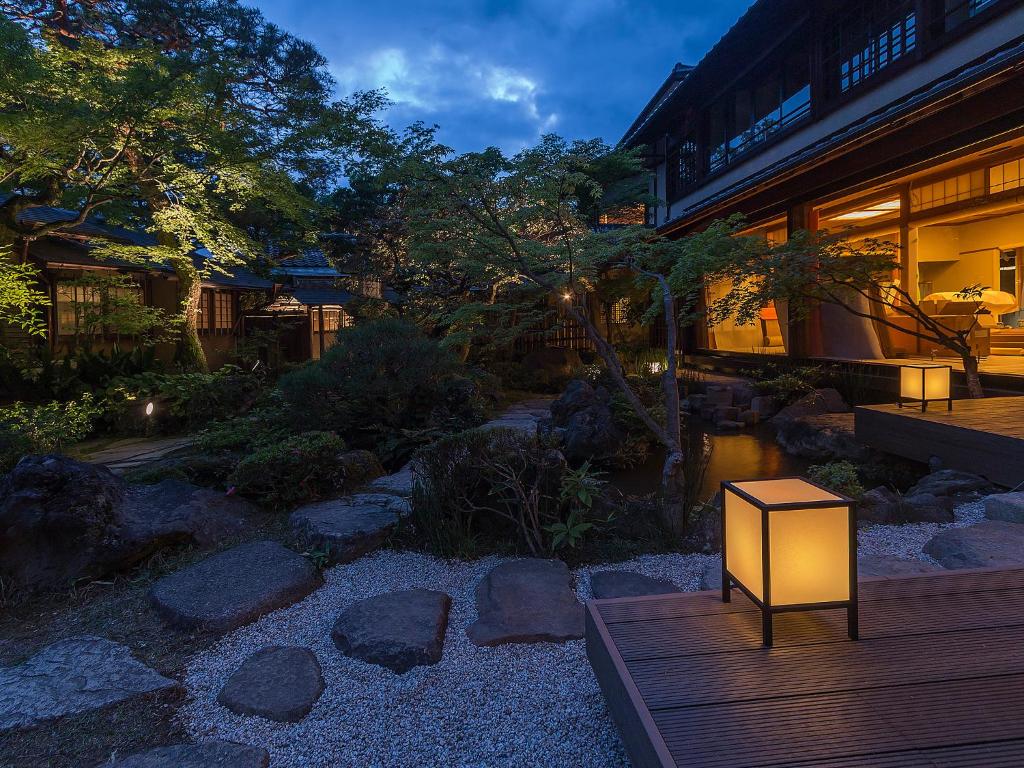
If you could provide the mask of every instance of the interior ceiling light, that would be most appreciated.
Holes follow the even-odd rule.
[[[873,218],[889,213],[895,212],[900,210],[900,201],[898,198],[891,200],[885,201],[873,204],[863,209],[852,211],[835,216],[830,220],[837,221],[855,221]]]

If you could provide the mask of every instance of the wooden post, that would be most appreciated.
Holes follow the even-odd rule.
[[[324,342],[324,336],[325,332],[324,319],[323,306],[321,303],[317,308],[318,312],[319,332],[319,357],[323,356],[325,347]]]

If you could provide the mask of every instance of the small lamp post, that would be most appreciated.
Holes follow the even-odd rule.
[[[951,365],[921,363],[903,365],[900,369],[900,384],[899,407],[902,408],[905,402],[920,403],[921,411],[926,411],[929,402],[946,400],[948,410],[952,410],[953,404],[951,393]]]
[[[722,600],[729,603],[733,585],[744,592],[762,611],[763,645],[770,647],[773,641],[773,615],[782,612],[837,608],[847,609],[848,634],[852,640],[858,637],[856,521],[853,501],[804,479],[795,478],[722,482]]]

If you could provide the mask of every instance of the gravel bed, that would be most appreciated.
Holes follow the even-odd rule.
[[[984,521],[984,506],[982,501],[960,504],[954,511],[955,522],[947,524],[929,523],[898,525],[882,525],[870,526],[860,530],[858,538],[858,552],[862,555],[892,555],[908,559],[920,560],[938,566],[937,562],[921,550],[925,544],[939,532],[946,529],[966,527]]]
[[[629,765],[586,658],[583,641],[478,648],[468,641],[464,630],[476,617],[474,591],[480,579],[503,559],[489,558],[470,563],[443,560],[410,552],[383,551],[325,571],[325,585],[302,601],[230,634],[189,662],[184,681],[189,694],[178,715],[195,740],[224,739],[265,747],[271,752],[271,768],[339,768],[460,767],[606,768]],[[397,676],[386,669],[347,658],[335,648],[329,634],[336,617],[352,602],[381,593],[417,587],[446,591],[453,600],[442,662]],[[311,647],[322,667],[326,690],[309,715],[300,723],[288,724],[235,715],[216,703],[216,696],[228,677],[254,652],[273,643]],[[933,562],[920,548],[941,529],[978,523],[984,516],[981,502],[960,505],[951,525],[872,526],[859,532],[861,554],[887,554]],[[647,555],[626,562],[581,568],[574,572],[578,598],[590,599],[589,573],[599,569],[626,570],[673,581],[683,590],[699,590],[704,569],[720,562],[717,555]]]

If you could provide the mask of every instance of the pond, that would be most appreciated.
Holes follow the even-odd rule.
[[[717,492],[723,480],[755,479],[803,474],[811,462],[787,454],[775,440],[775,428],[768,424],[755,425],[741,432],[717,433],[710,423],[693,420],[688,423],[695,444],[700,435],[706,435],[711,441],[712,453],[699,496],[699,500],[707,500]],[[644,495],[658,490],[664,455],[663,451],[655,451],[647,461],[636,467],[611,473],[608,478],[611,484],[626,495]]]

